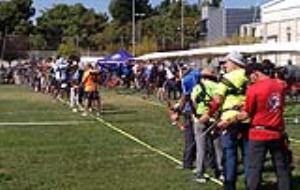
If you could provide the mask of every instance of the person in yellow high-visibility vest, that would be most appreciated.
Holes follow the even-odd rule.
[[[199,122],[199,118],[209,109],[208,104],[213,96],[214,96],[217,90],[217,81],[216,83],[217,78],[214,74],[210,68],[204,68],[201,72],[201,79],[197,85],[193,89],[191,96],[192,101],[193,101],[196,113],[194,115],[194,126],[196,146],[196,176],[195,181],[200,183],[204,183],[208,180],[204,177],[205,167],[206,164],[204,163],[207,159],[207,153],[210,152],[214,155],[214,159],[212,159],[216,177],[222,180],[224,178],[222,174],[222,148],[221,143],[219,137],[214,137],[209,134],[205,134],[205,132],[212,122],[216,121],[208,121],[207,123],[203,123]],[[211,150],[207,149],[211,148]]]
[[[239,135],[243,130],[247,131],[249,127],[247,123],[235,122],[234,121],[244,103],[245,99],[245,95],[247,80],[245,73],[245,69],[246,64],[241,54],[237,52],[231,52],[226,56],[224,65],[226,72],[218,85],[217,95],[213,97],[209,107],[209,111],[200,118],[200,122],[204,123],[208,121],[219,109],[221,113],[220,122],[216,125],[220,128],[227,129],[222,132],[221,137],[223,149],[224,165],[224,175],[225,179],[224,190],[236,190],[237,168],[237,150]],[[243,144],[244,162],[245,179],[247,179],[248,173],[248,160],[247,162],[248,143],[247,138],[244,138]]]

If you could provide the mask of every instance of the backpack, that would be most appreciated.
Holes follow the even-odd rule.
[[[208,106],[209,103],[212,98],[207,92],[205,85],[201,82],[203,81],[199,81],[199,83],[197,84],[199,84],[201,88],[201,92],[199,94],[196,98],[196,100],[195,100],[198,105],[201,102],[203,102],[205,106]],[[209,99],[207,100],[206,101],[206,97],[207,95]]]
[[[223,77],[220,79],[221,80],[219,81],[228,87],[228,91],[227,89],[226,95],[244,95],[246,93],[247,83],[246,81],[240,88],[239,88],[235,86],[232,82],[227,79]]]

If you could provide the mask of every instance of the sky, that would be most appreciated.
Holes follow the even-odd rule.
[[[108,8],[110,1],[111,0],[34,0],[34,7],[36,7],[37,11],[35,17],[37,17],[40,15],[40,11],[46,8],[50,8],[55,4],[63,3],[70,4],[81,3],[85,6],[89,8],[93,8],[98,12],[108,12]],[[258,5],[264,2],[269,1],[267,0],[225,0],[225,6],[228,7],[249,7],[252,5]],[[154,6],[158,5],[163,0],[150,0],[151,4]],[[199,1],[197,0],[184,0],[191,4],[193,3],[197,3]]]

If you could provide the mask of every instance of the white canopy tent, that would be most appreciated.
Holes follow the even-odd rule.
[[[101,56],[97,57],[87,56],[83,56],[80,58],[81,62],[86,63],[95,63],[99,60],[103,59],[104,57]]]
[[[198,57],[217,56],[221,56],[233,51],[237,51],[241,53],[250,54],[272,54],[277,53],[275,54],[288,53],[300,53],[300,42],[288,42],[286,43],[270,43],[260,44],[240,45],[220,46],[216,47],[212,47],[196,49],[187,50],[183,51],[161,52],[156,52],[144,55],[136,58],[136,60],[144,60],[163,59],[168,58],[185,57],[200,56]]]

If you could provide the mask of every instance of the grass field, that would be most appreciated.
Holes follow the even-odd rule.
[[[115,131],[93,118],[89,117],[81,117],[79,113],[72,113],[67,106],[53,100],[45,95],[34,93],[24,87],[0,86],[0,123],[9,122],[49,122],[70,122],[70,125],[53,125],[0,126],[0,190],[59,189],[86,190],[109,189],[154,189],[186,189],[190,190],[199,189],[203,190],[220,189],[221,187],[211,182],[204,185],[199,185],[191,180],[192,172],[175,169],[175,162],[129,139],[125,136]],[[126,91],[103,91],[104,107],[104,113],[101,118],[128,133],[157,149],[169,154],[176,159],[181,160],[183,144],[183,137],[182,133],[170,125],[164,108],[156,103],[150,103],[142,99],[140,94],[130,94]],[[300,126],[292,125],[288,127],[293,138],[300,139]],[[292,143],[297,164],[300,167],[300,144]],[[293,105],[289,110],[289,114],[294,114],[300,110],[299,105]],[[244,189],[241,176],[237,187]],[[295,178],[300,175],[300,169],[295,170]]]

